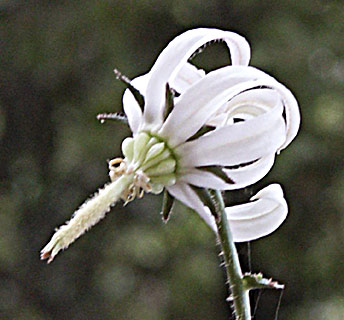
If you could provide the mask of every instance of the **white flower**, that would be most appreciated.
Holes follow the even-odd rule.
[[[190,185],[207,188],[227,190],[243,188],[256,182],[265,176],[273,165],[275,156],[291,142],[299,130],[300,116],[297,101],[288,89],[269,75],[257,69],[247,66],[250,57],[249,46],[243,38],[234,33],[211,29],[196,29],[184,33],[173,40],[162,52],[149,73],[133,80],[132,84],[141,92],[145,99],[144,111],[139,105],[130,91],[126,90],[123,99],[124,110],[128,117],[129,123],[135,137],[142,132],[148,132],[163,139],[178,158],[176,176],[176,182],[166,188],[170,194],[198,212],[209,225],[213,225],[212,218],[205,210],[203,204]],[[224,67],[206,74],[188,62],[191,55],[200,47],[212,40],[224,40],[231,51],[232,66]],[[175,98],[174,108],[164,120],[165,100],[165,88],[166,82],[181,95]],[[235,183],[230,183],[208,170],[217,166]],[[190,138],[202,128],[211,126],[214,130],[190,141]]]
[[[148,74],[134,79],[131,83],[140,93],[127,89],[123,97],[123,104],[133,136],[124,140],[122,146],[125,159],[115,159],[110,162],[110,176],[114,185],[123,176],[132,176],[132,182],[123,187],[120,195],[107,197],[105,202],[99,204],[102,209],[98,220],[103,217],[107,209],[121,197],[128,202],[146,192],[159,193],[165,188],[170,195],[197,211],[204,220],[216,231],[213,218],[196,193],[194,187],[227,190],[243,188],[256,182],[265,176],[274,163],[275,154],[286,147],[296,135],[300,124],[300,117],[297,103],[293,95],[287,88],[265,73],[248,65],[250,57],[250,49],[245,39],[235,33],[212,29],[201,29],[189,30],[177,37],[164,49]],[[287,209],[281,190],[276,186],[270,187],[257,194],[258,201],[226,209],[232,226],[233,238],[237,241],[244,241],[266,235],[276,229],[285,218]],[[189,63],[189,59],[197,49],[214,40],[224,40],[230,50],[232,65],[215,70],[207,74]],[[68,236],[68,241],[59,243],[56,250],[56,238],[61,239],[62,230],[87,213],[80,213],[82,209],[86,212],[90,202],[99,203],[97,195],[80,209],[66,227],[62,227],[42,252],[42,257],[52,259],[60,249],[65,248],[75,239]],[[81,229],[86,230],[98,219],[93,219],[91,224],[83,223]],[[102,192],[110,192],[113,188],[106,187]],[[74,234],[76,238],[84,231],[80,231]],[[245,219],[241,213],[246,212]]]

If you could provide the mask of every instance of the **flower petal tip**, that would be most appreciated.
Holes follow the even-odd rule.
[[[281,186],[278,184],[273,184],[264,188],[251,198],[251,202],[226,208],[227,213],[233,236],[235,242],[242,242],[254,240],[268,235],[278,229],[286,218],[288,213],[288,207],[286,201],[283,196],[283,192]]]
[[[274,184],[271,184],[261,190],[256,194],[249,199],[252,201],[264,198],[280,199],[284,197],[283,190],[280,184],[276,183],[272,183]]]

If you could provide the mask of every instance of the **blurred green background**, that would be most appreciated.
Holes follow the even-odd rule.
[[[120,111],[123,85],[116,81],[112,70],[116,67],[131,78],[148,71],[159,53],[171,39],[189,28],[207,26],[235,31],[245,36],[253,47],[251,64],[275,76],[295,93],[302,111],[302,129],[296,140],[279,156],[272,171],[261,183],[244,190],[241,196],[247,199],[261,187],[276,181],[283,185],[290,208],[289,217],[278,231],[251,244],[252,270],[276,278],[286,285],[279,316],[280,320],[319,319],[344,319],[344,217],[343,212],[344,160],[344,1],[298,0],[263,1],[253,0],[215,1],[147,0],[61,1],[1,0],[0,5],[0,141],[1,145],[0,222],[0,319],[126,319],[132,320],[213,319],[229,319],[230,315],[224,271],[220,266],[215,237],[195,213],[178,204],[168,225],[164,225],[159,214],[161,197],[148,195],[124,208],[119,205],[100,223],[47,266],[39,260],[39,252],[51,236],[54,228],[62,224],[87,197],[108,180],[106,160],[120,156],[120,142],[131,133],[125,126],[110,123],[100,124],[96,119],[97,113]],[[274,319],[279,291],[265,291],[261,297],[255,319],[265,320]],[[228,63],[226,50],[215,44],[196,59],[207,67]],[[241,243],[238,247],[245,271],[248,264],[247,246]],[[252,294],[253,305],[258,292]]]

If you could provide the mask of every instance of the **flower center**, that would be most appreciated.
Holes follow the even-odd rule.
[[[177,159],[173,152],[166,143],[162,139],[149,133],[141,132],[133,138],[126,138],[122,144],[122,151],[125,157],[124,159],[120,158],[113,159],[109,163],[109,175],[112,181],[113,181],[124,174],[128,175],[133,174],[133,182],[122,196],[126,203],[134,200],[136,196],[142,197],[145,192],[151,192],[157,194],[163,191],[164,187],[173,185],[176,181]]]

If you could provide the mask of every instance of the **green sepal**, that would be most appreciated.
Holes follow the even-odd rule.
[[[219,166],[203,166],[201,167],[196,167],[197,169],[212,173],[225,182],[229,184],[235,184],[235,182],[230,178],[227,175],[223,170],[223,167]]]
[[[277,281],[273,281],[270,277],[270,279],[264,278],[262,273],[255,274],[247,273],[243,276],[242,280],[244,288],[247,291],[254,289],[276,289],[283,290],[285,286],[283,284],[279,284]]]
[[[97,120],[98,120],[102,123],[104,123],[108,120],[115,121],[128,125],[128,119],[126,115],[122,113],[101,113],[97,115]]]
[[[175,95],[174,91],[170,88],[169,83],[166,83],[165,101],[165,106],[163,116],[165,120],[173,109],[174,107],[174,99]]]
[[[116,76],[116,78],[123,82],[127,87],[132,94],[143,112],[145,103],[144,97],[140,92],[140,91],[135,88],[131,83],[131,80],[127,77],[123,75],[122,74],[119,70],[115,69],[114,68],[114,72]]]
[[[173,207],[175,198],[165,189],[164,191],[163,198],[163,202],[161,214],[164,222],[167,223],[172,212]]]

